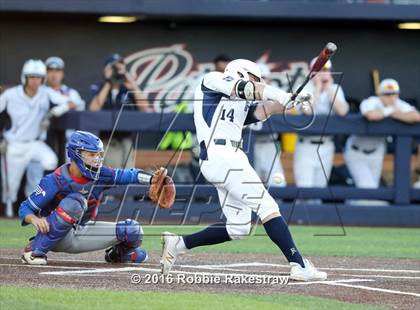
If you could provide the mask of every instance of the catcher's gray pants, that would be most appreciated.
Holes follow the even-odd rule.
[[[98,221],[90,221],[83,225],[79,225],[76,227],[71,229],[67,234],[52,250],[55,252],[78,253],[101,250],[120,243],[116,236],[116,227],[117,223]]]

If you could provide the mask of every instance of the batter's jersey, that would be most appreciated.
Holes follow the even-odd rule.
[[[44,85],[40,86],[35,96],[30,97],[25,94],[23,86],[20,85],[6,90],[0,97],[0,113],[5,110],[10,117],[11,121],[11,128],[4,133],[5,138],[9,143],[18,142],[23,142],[32,141],[43,137],[40,127],[41,122],[48,112],[51,103],[57,105],[66,104],[70,101],[68,97],[66,97]]]
[[[349,143],[353,144],[365,150],[369,150],[374,149],[385,143],[385,137],[377,136],[360,136],[352,135],[349,139]],[[385,109],[385,105],[382,102],[379,97],[375,96],[371,96],[361,102],[360,107],[360,111],[362,115],[366,115],[369,112],[375,110],[379,110],[383,111]],[[408,103],[398,98],[395,104],[395,108],[403,112],[408,112],[415,111],[415,108]]]
[[[228,139],[239,142],[242,138],[242,132],[244,125],[260,121],[254,117],[254,113],[257,103],[248,101],[241,99],[231,98],[232,91],[239,80],[228,75],[218,72],[212,72],[205,75],[201,84],[197,87],[194,97],[194,119],[198,142],[204,141],[207,146],[212,139]]]
[[[54,172],[44,176],[33,192],[21,205],[19,209],[19,216],[23,225],[28,225],[24,222],[24,218],[29,214],[38,214],[45,217],[57,208],[61,200],[65,198],[68,194],[77,192],[83,195],[87,199],[88,205],[81,222],[83,223],[89,220],[96,218],[98,209],[103,195],[103,191],[119,184],[139,184],[137,174],[143,170],[137,169],[116,169],[108,167],[102,167],[97,181],[93,181],[83,177],[77,178],[70,175],[69,170],[70,163],[57,168]]]

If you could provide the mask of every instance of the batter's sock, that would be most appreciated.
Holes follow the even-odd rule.
[[[187,249],[191,249],[196,247],[201,246],[216,244],[222,243],[231,240],[226,228],[226,223],[215,224],[211,225],[204,229],[196,233],[189,235],[183,237],[184,242]]]
[[[263,225],[267,233],[270,238],[281,250],[289,262],[295,262],[299,264],[304,268],[304,265],[302,257],[295,245],[290,232],[286,223],[282,216],[271,219]]]

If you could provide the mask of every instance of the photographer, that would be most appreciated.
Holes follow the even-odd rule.
[[[118,54],[113,54],[106,59],[104,68],[103,70],[104,82],[93,86],[94,97],[90,102],[89,108],[91,111],[108,110],[119,110],[123,104],[135,104],[138,110],[142,112],[154,112],[150,104],[133,79],[126,70],[126,67],[122,56]],[[132,109],[132,106],[127,106],[126,109]]]
[[[122,109],[127,110],[137,110],[141,112],[153,112],[153,109],[146,97],[139,88],[132,77],[128,74],[123,58],[118,54],[113,54],[105,60],[103,72],[104,82],[92,86],[93,98],[90,102],[89,107],[89,111],[112,110],[120,110],[122,105],[129,104]],[[112,137],[112,141],[110,141],[104,162],[107,165],[113,167],[133,167],[134,162],[132,149],[133,141],[130,133],[115,132]],[[108,145],[111,134],[110,132],[101,132],[100,137],[104,141],[104,145]]]

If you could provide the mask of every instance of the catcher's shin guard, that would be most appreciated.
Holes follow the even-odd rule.
[[[140,246],[143,236],[143,231],[140,225],[137,221],[130,219],[126,219],[126,220],[118,222],[116,226],[116,235],[117,239],[122,243],[120,244],[128,248],[135,248]]]
[[[62,200],[56,210],[53,211],[46,219],[49,224],[49,232],[45,234],[40,232],[38,232],[32,242],[32,247],[33,255],[38,256],[44,255],[56,246],[59,241],[61,241],[78,221],[81,217],[84,211],[86,202],[85,198],[80,193],[72,193]]]

